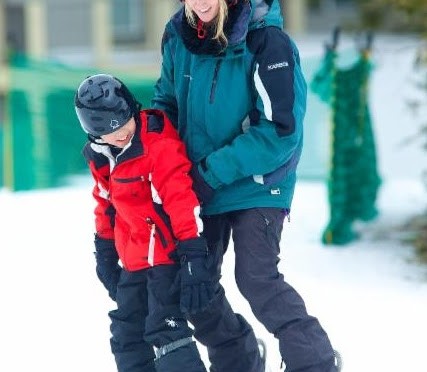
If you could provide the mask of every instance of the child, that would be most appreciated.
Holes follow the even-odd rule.
[[[192,181],[188,174],[192,165],[186,157],[186,150],[177,133],[164,113],[158,110],[140,110],[141,106],[127,88],[119,79],[107,74],[98,74],[86,78],[79,86],[75,96],[75,109],[82,128],[88,135],[89,141],[85,146],[83,152],[95,182],[93,195],[97,203],[95,210],[95,241],[96,271],[99,278],[117,304],[117,309],[109,312],[111,320],[111,347],[119,372],[172,372],[176,371],[197,372],[207,371],[202,362],[184,313],[196,313],[205,309],[213,298],[218,279],[212,278],[209,269],[207,244],[200,235],[203,225],[199,217],[200,205],[192,189]],[[174,257],[182,263],[176,264]]]

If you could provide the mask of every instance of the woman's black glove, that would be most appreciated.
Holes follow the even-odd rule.
[[[189,174],[192,179],[193,183],[193,189],[201,205],[208,203],[212,198],[214,194],[214,190],[204,179],[198,168],[198,164],[193,164]]]
[[[118,263],[119,259],[115,246],[114,241],[115,240],[99,238],[97,234],[95,237],[95,245],[96,251],[94,252],[96,260],[96,273],[99,279],[107,290],[111,299],[115,301],[116,299],[117,286],[122,268]]]
[[[177,276],[171,291],[175,292],[179,289],[181,290],[180,297],[180,307],[182,312],[194,314],[205,310],[213,300],[219,279],[215,272],[213,262],[213,257],[209,255],[207,245],[205,239],[201,237],[178,242],[176,251],[172,252],[171,257],[179,259],[181,267],[177,274]]]

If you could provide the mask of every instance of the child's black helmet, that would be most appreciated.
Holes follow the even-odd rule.
[[[79,86],[75,95],[75,109],[79,120],[84,131],[93,136],[97,137],[111,133],[115,131],[127,123],[131,117],[135,115],[138,109],[138,105],[134,98],[125,85],[119,80],[111,75],[105,74],[96,74],[85,79]]]

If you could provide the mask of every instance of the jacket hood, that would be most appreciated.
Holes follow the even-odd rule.
[[[251,4],[252,10],[251,20],[249,26],[249,30],[260,28],[268,26],[275,26],[281,28],[283,27],[283,19],[280,5],[279,0],[250,0]]]

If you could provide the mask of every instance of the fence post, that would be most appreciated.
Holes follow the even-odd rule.
[[[94,59],[97,66],[107,65],[110,61],[113,41],[112,28],[112,23],[107,20],[111,20],[111,0],[93,0],[91,11],[93,44],[95,53]]]
[[[24,7],[25,15],[25,30],[26,50],[29,55],[34,58],[42,58],[46,57],[47,45],[47,29],[46,8],[45,0],[29,0],[27,6]]]

